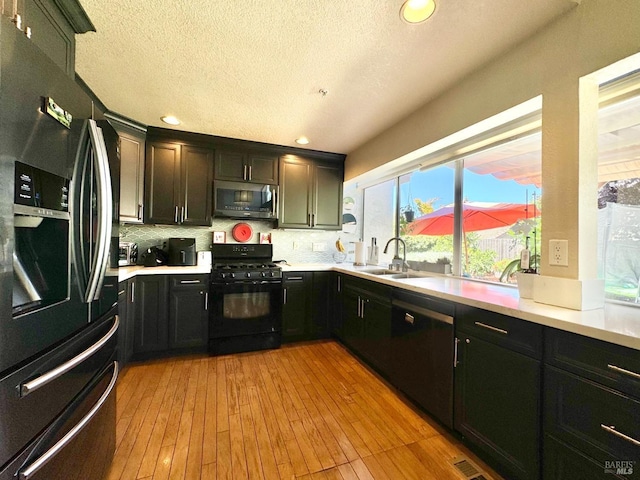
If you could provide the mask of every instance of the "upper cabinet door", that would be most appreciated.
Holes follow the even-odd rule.
[[[174,224],[179,222],[181,212],[178,204],[180,181],[180,164],[181,146],[177,144],[153,142],[148,142],[146,148],[145,183],[146,181],[144,222],[154,224]]]
[[[319,163],[315,165],[314,188],[314,213],[313,224],[314,228],[329,230],[338,230],[342,228],[342,201],[343,179],[343,168],[342,164],[331,164]]]
[[[292,155],[288,155],[281,158],[280,165],[280,193],[278,227],[283,228],[311,228],[311,218],[312,196],[311,182],[313,169],[313,164],[306,160]]]
[[[274,156],[255,154],[248,154],[246,158],[247,171],[248,181],[255,183],[271,184],[274,185],[278,184],[278,157]]]
[[[246,172],[245,161],[245,154],[240,152],[224,150],[217,150],[215,157],[215,179],[238,181],[244,181]]]
[[[274,155],[251,153],[247,153],[242,151],[222,150],[217,150],[215,161],[215,178],[221,180],[237,181],[264,184],[278,184],[278,157]]]
[[[120,221],[124,223],[143,223],[144,190],[145,142],[144,133],[137,136],[125,132],[119,131],[121,160],[120,183]]]
[[[200,225],[207,226],[211,225],[212,205],[212,190],[213,154],[211,150],[183,144],[181,155],[182,166],[180,220],[183,225]]]

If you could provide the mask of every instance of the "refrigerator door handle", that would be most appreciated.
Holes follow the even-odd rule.
[[[34,476],[38,471],[52,459],[72,441],[95,416],[100,410],[114,389],[118,376],[118,363],[114,360],[113,365],[114,371],[110,382],[105,391],[91,409],[73,428],[41,456],[27,467],[19,473],[20,480],[28,480]]]
[[[98,229],[96,247],[96,251],[93,258],[91,271],[84,300],[88,303],[99,298],[108,263],[109,247],[112,225],[112,195],[108,157],[102,131],[94,120],[88,120],[89,133],[95,154],[95,164],[97,172],[96,178],[98,202]]]
[[[20,385],[19,391],[21,399],[71,370],[86,360],[102,348],[117,332],[119,325],[119,315],[114,316],[114,323],[111,329],[100,339],[90,347],[66,362],[38,377],[26,383]]]

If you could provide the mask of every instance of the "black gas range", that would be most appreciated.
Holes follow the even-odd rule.
[[[212,268],[210,290],[210,320],[209,351],[214,354],[224,354],[280,347],[281,341],[283,294],[282,289],[282,273],[280,267],[272,263],[272,244],[262,244],[240,245],[236,244],[215,244],[211,246],[212,258]]]

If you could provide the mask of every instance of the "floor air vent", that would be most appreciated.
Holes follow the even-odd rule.
[[[463,479],[468,480],[491,480],[479,467],[466,457],[460,456],[452,459],[451,463],[460,474]]]

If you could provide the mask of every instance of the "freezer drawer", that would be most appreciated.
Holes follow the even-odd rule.
[[[4,464],[44,429],[69,405],[104,366],[116,350],[118,319],[114,308],[104,319],[92,325],[80,334],[47,354],[28,364],[0,381],[0,411],[2,415],[0,426],[0,467]]]
[[[115,425],[116,405],[115,386],[118,374],[118,367],[114,353],[108,363],[63,412],[6,467],[0,473],[0,480],[101,480],[108,470],[115,450]]]

